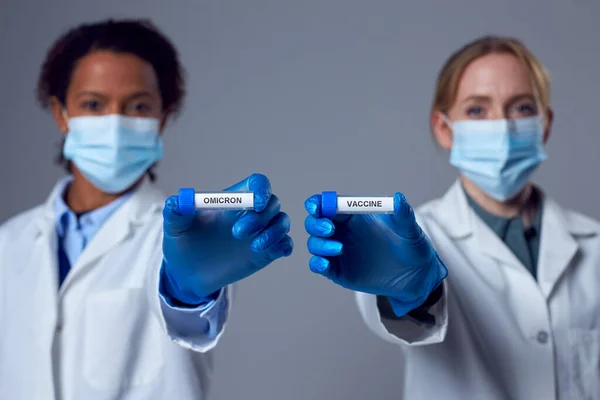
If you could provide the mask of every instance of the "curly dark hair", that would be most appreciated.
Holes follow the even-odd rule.
[[[115,52],[132,54],[149,63],[154,69],[157,76],[164,111],[168,111],[177,115],[181,109],[185,94],[185,72],[180,62],[177,50],[167,37],[158,30],[150,20],[117,20],[109,19],[100,22],[79,25],[63,34],[50,48],[42,65],[36,89],[38,104],[45,109],[49,108],[52,97],[56,97],[62,104],[66,105],[66,94],[75,66],[80,59],[95,51],[107,50]],[[70,164],[62,155],[63,140],[57,162],[71,172]],[[154,181],[154,174],[149,170],[150,177]]]

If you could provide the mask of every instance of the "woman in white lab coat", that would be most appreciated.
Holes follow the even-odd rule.
[[[179,111],[184,97],[183,72],[174,46],[147,21],[103,21],[76,27],[59,38],[51,48],[42,67],[37,94],[42,107],[49,108],[65,139],[60,158],[71,174],[57,183],[46,203],[16,216],[0,226],[0,400],[140,400],[157,399],[197,400],[205,398],[212,365],[210,353],[222,333],[228,314],[232,284],[292,251],[288,216],[279,211],[279,203],[265,176],[255,174],[229,189],[255,192],[255,211],[209,212],[211,219],[180,214],[176,195],[166,199],[154,186],[152,168],[162,155],[161,134],[170,117]]]
[[[308,199],[306,229],[311,235],[308,246],[312,254],[310,269],[356,292],[360,313],[371,330],[385,340],[399,345],[405,356],[404,399],[501,400],[600,399],[600,223],[561,206],[529,180],[534,171],[547,158],[543,145],[549,140],[553,117],[550,105],[550,83],[545,68],[520,41],[501,37],[483,37],[464,46],[450,57],[439,73],[431,114],[431,125],[436,141],[450,152],[450,163],[457,168],[461,176],[442,198],[429,202],[413,213],[400,193],[394,216],[355,216],[330,220],[320,218],[318,195]],[[317,228],[333,222],[330,229]]]

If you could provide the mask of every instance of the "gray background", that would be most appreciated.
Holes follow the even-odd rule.
[[[428,130],[428,112],[436,73],[449,53],[481,33],[511,34],[523,39],[549,68],[554,83],[553,102],[556,113],[554,134],[548,147],[550,158],[535,178],[561,203],[600,219],[598,106],[600,51],[600,2],[593,0],[482,1],[478,0],[361,1],[351,0],[278,1],[272,0],[158,1],[0,0],[0,174],[1,178],[0,221],[43,201],[62,171],[51,165],[59,135],[49,116],[36,108],[33,92],[40,64],[50,42],[71,25],[110,16],[151,17],[177,44],[189,74],[189,96],[185,112],[166,134],[166,155],[159,171],[159,186],[168,193],[189,185],[208,190],[220,190],[256,171],[267,174],[291,219],[296,253],[248,279],[239,285],[238,300],[227,332],[216,352],[217,366],[212,399],[399,399],[402,365],[399,349],[372,336],[360,320],[352,294],[309,272],[305,242],[303,200],[313,193],[333,189],[350,194],[390,194],[399,189],[416,205],[442,194],[455,177],[445,154],[433,147]]]

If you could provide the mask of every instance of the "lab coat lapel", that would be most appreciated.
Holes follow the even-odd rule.
[[[477,246],[486,255],[504,265],[522,269],[524,273],[530,274],[526,268],[514,254],[510,249],[501,239],[485,222],[475,215],[475,235]]]
[[[35,243],[32,250],[34,259],[33,263],[36,267],[34,284],[32,288],[35,299],[34,307],[35,307],[34,317],[37,321],[36,332],[38,343],[44,353],[50,357],[57,323],[58,293],[58,264],[57,247],[56,218],[54,214],[53,202],[61,184],[57,184],[41,210],[41,216],[35,221],[36,229],[33,239]]]
[[[472,245],[481,251],[483,255],[503,264],[513,267],[526,269],[506,245],[476,214],[469,205],[459,179],[457,180],[442,199],[439,205],[438,219],[440,220],[451,237],[455,239],[465,238],[470,236],[469,240],[473,241]]]
[[[590,233],[592,232],[585,232],[585,226],[582,225],[572,224],[567,214],[551,199],[545,198],[543,212],[538,267],[538,283],[547,299],[550,297],[554,288],[569,266],[580,248],[574,235]]]
[[[459,180],[457,180],[450,188],[441,199],[435,208],[436,219],[438,219],[450,237],[456,240],[465,238],[473,234],[473,216],[463,191]]]
[[[61,288],[61,292],[67,290],[73,280],[86,273],[95,265],[97,260],[131,235],[136,226],[140,224],[149,213],[156,211],[164,201],[164,196],[150,183],[145,180],[126,202],[107,220],[88,244],[78,259],[73,266]]]

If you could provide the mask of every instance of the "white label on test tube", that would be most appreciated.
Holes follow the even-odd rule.
[[[337,201],[337,214],[369,214],[394,213],[394,197],[368,197],[346,196],[338,196]]]
[[[195,193],[194,198],[196,209],[254,209],[254,192],[217,192],[215,193]]]

